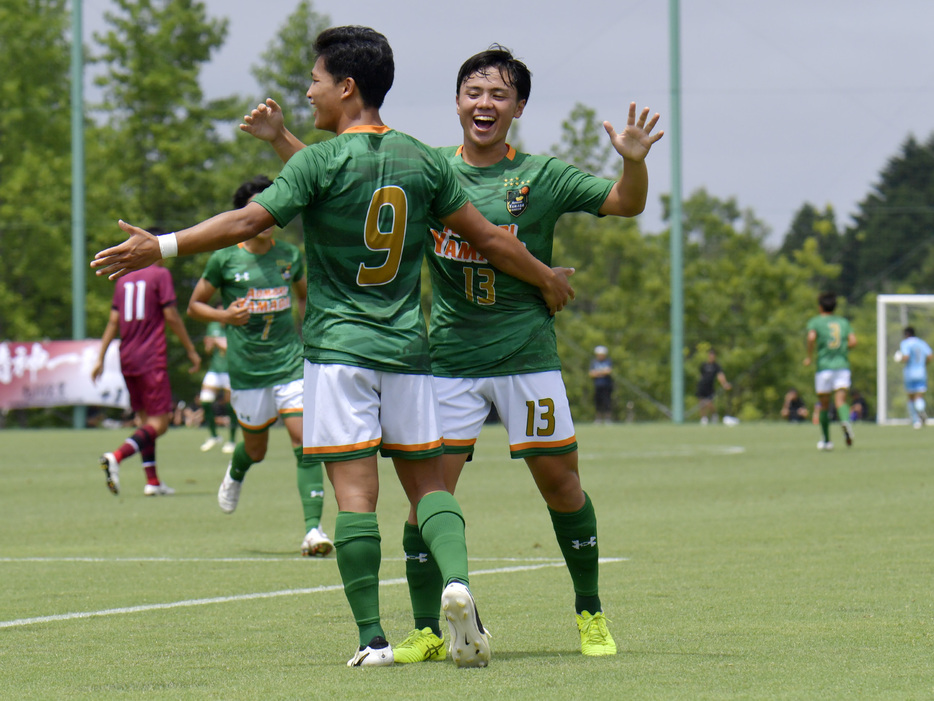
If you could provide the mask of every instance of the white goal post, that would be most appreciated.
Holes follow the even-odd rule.
[[[919,337],[929,340],[934,337],[934,295],[902,295],[884,294],[877,297],[877,423],[881,425],[905,424],[909,422],[906,397],[902,376],[902,365],[895,362],[893,356],[903,337],[903,329],[907,326],[914,326]]]

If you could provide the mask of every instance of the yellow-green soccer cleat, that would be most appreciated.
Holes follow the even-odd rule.
[[[577,623],[581,638],[581,650],[584,655],[591,656],[617,655],[617,647],[607,627],[607,620],[602,612],[591,614],[584,610],[581,614],[576,616]]]
[[[430,627],[412,630],[401,643],[393,648],[395,663],[412,663],[426,661],[446,659],[447,654],[444,641],[432,632]]]

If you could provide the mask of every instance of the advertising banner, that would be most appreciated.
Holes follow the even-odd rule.
[[[97,383],[92,382],[91,375],[101,347],[99,338],[75,341],[52,341],[27,343],[7,342],[0,343],[0,410],[27,408],[84,405],[129,408],[129,399],[119,362],[119,339],[111,343],[105,357],[104,371]]]

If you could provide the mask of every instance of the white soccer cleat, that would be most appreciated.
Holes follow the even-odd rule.
[[[233,479],[230,475],[230,466],[229,464],[227,470],[218,491],[218,503],[222,511],[229,514],[234,512],[239,501],[242,482]]]
[[[457,667],[487,667],[491,658],[491,651],[488,632],[484,628],[480,620],[473,597],[467,587],[459,582],[453,582],[446,586],[442,594],[442,609],[449,626],[449,651]]]
[[[223,444],[222,449],[222,453],[227,454],[231,454],[235,451],[236,445],[233,441],[228,441]]]
[[[218,436],[209,436],[200,447],[201,452],[206,452],[212,449],[223,442],[222,438]]]
[[[333,549],[333,542],[318,526],[308,531],[301,545],[301,552],[303,556],[309,556],[326,557]]]
[[[817,449],[824,451],[832,451],[834,447],[832,442],[828,441],[819,441],[817,444]]]
[[[102,455],[99,460],[100,467],[105,473],[106,483],[110,491],[115,495],[119,495],[119,463],[113,453],[108,452]]]
[[[348,667],[373,666],[389,666],[394,664],[394,657],[392,649],[387,641],[382,636],[375,636],[367,646],[361,646],[347,663]]]
[[[161,482],[158,484],[146,484],[144,488],[144,496],[166,496],[175,494],[175,490]]]

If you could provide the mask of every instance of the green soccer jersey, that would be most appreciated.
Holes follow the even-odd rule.
[[[815,346],[817,353],[817,361],[816,368],[818,372],[825,370],[849,369],[848,354],[848,337],[852,331],[848,320],[839,316],[822,314],[813,317],[808,321],[807,331],[815,331],[817,335]]]
[[[218,373],[228,373],[228,367],[226,353],[216,346],[211,353],[208,367],[208,371]],[[206,334],[207,337],[220,338],[226,339],[226,333],[224,324],[216,321],[212,321],[207,323]]]
[[[242,244],[213,252],[202,277],[220,291],[225,308],[238,299],[246,299],[250,310],[250,319],[245,326],[228,325],[226,333],[228,342],[227,364],[232,389],[259,389],[287,383],[302,378],[301,343],[293,321],[291,285],[305,276],[305,268],[301,253],[295,245],[275,240],[269,251],[261,255],[252,253]]]
[[[331,140],[306,147],[291,158],[272,185],[253,199],[270,212],[281,227],[302,213],[308,272],[308,301],[304,325],[305,357],[312,363],[336,363],[396,373],[429,374],[431,370],[424,317],[420,305],[420,270],[431,215],[444,218],[468,202],[449,165],[437,152],[405,134],[382,127],[361,127],[348,130]]]
[[[433,374],[445,377],[484,377],[513,375],[560,369],[553,320],[537,288],[496,270],[480,254],[454,232],[434,224],[427,250],[433,293],[429,332]],[[557,159],[519,153],[510,147],[507,157],[490,167],[476,167],[466,164],[460,154],[460,147],[441,149],[471,201],[486,218],[519,238],[533,256],[551,266],[555,222],[563,213],[580,211],[597,214],[614,183],[609,179],[595,177]]]

